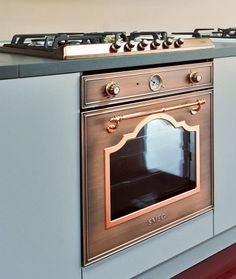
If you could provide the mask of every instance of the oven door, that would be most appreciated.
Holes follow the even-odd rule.
[[[187,94],[155,100],[124,105],[82,113],[82,149],[83,221],[84,265],[92,262],[157,233],[204,212],[212,207],[211,166],[211,91],[203,91]]]

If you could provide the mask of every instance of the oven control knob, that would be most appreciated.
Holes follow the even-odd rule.
[[[201,81],[202,79],[202,75],[197,72],[193,72],[189,74],[189,79],[191,83],[197,83]]]
[[[172,45],[173,41],[171,38],[167,38],[163,43],[163,47],[166,48],[168,48]]]
[[[145,39],[141,41],[138,45],[138,46],[140,50],[144,50],[146,46],[147,48],[148,44],[148,40]]]
[[[175,47],[181,47],[184,43],[184,39],[182,38],[178,38],[175,42],[175,44],[174,42]]]
[[[110,82],[106,85],[105,89],[108,96],[114,96],[119,94],[120,90],[120,86],[115,82]]]
[[[131,51],[135,46],[135,42],[132,40],[131,40],[127,42],[125,46],[125,49],[129,51]]]
[[[113,43],[110,48],[112,52],[116,52],[121,48],[122,44],[122,43],[118,41],[114,43]]]
[[[157,39],[156,39],[152,41],[151,46],[152,49],[157,49],[161,44],[161,40]]]

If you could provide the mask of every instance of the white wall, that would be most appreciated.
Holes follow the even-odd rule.
[[[125,30],[123,31],[142,30],[158,30],[162,29],[170,31],[189,30],[197,26],[204,27],[231,27],[236,25],[235,10],[236,2],[232,0],[219,1],[213,0],[200,0],[196,2],[187,0],[148,0],[144,1],[134,0],[120,0],[118,1],[106,0],[25,0],[0,0],[0,40],[5,40],[10,38],[15,33],[57,32],[84,31]]]

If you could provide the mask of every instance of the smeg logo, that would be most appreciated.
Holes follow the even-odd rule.
[[[147,221],[147,225],[150,226],[165,220],[167,217],[168,216],[164,213],[162,213],[160,214],[155,216],[148,219]]]

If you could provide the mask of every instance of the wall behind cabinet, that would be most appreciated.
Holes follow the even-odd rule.
[[[200,0],[196,3],[188,0],[149,0],[145,1],[135,0],[121,0],[117,1],[107,0],[17,0],[0,0],[0,40],[9,40],[14,33],[23,33],[52,32],[116,30],[158,30],[162,29],[171,31],[190,30],[195,27],[226,27],[235,25],[235,7],[236,5],[234,0],[217,1],[213,0]]]

